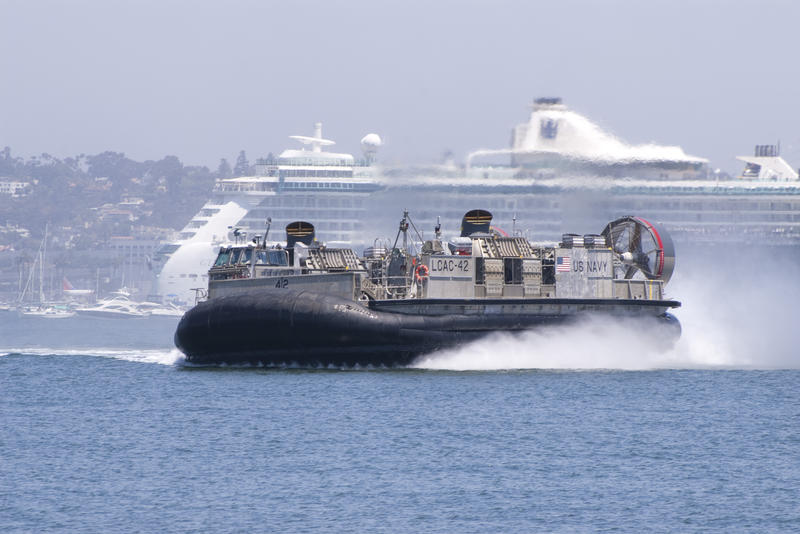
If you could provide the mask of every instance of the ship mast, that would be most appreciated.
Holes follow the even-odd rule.
[[[41,307],[44,303],[45,299],[44,297],[43,280],[44,265],[46,254],[46,246],[48,230],[48,224],[46,223],[43,241],[39,253],[40,264],[39,267],[39,303]]]
[[[317,153],[323,152],[321,147],[335,145],[334,141],[322,138],[322,122],[316,122],[315,127],[314,136],[305,136],[295,135],[289,136],[290,138],[298,141],[305,145],[311,145],[311,151]]]

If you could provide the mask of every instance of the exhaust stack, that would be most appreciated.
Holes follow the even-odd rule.
[[[486,210],[476,209],[470,211],[465,214],[462,220],[461,231],[461,237],[468,237],[473,234],[477,233],[486,234],[490,234],[491,229],[492,214]]]
[[[308,246],[311,246],[315,238],[315,231],[314,226],[310,223],[302,221],[298,221],[290,223],[286,227],[286,232],[287,248],[293,248],[296,242],[300,242]]]
[[[294,266],[294,252],[295,244],[299,242],[307,246],[311,246],[315,239],[315,231],[314,226],[310,223],[302,221],[296,221],[286,225],[286,239],[287,243],[286,247],[289,254],[289,264]]]

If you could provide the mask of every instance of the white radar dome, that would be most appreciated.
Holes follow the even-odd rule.
[[[361,142],[362,148],[366,150],[369,149],[373,150],[373,151],[382,145],[382,141],[379,135],[375,133],[369,133],[362,138]]]

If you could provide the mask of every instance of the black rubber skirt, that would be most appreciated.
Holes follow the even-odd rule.
[[[342,298],[303,291],[271,291],[217,298],[201,303],[188,311],[180,321],[175,334],[175,344],[192,364],[252,364],[274,366],[318,367],[323,366],[405,366],[420,355],[469,342],[497,331],[521,331],[541,325],[561,323],[576,319],[575,315],[553,314],[517,314],[510,316],[496,314],[446,315],[415,315],[374,310]],[[680,337],[680,325],[672,315],[666,313],[659,322],[667,326],[670,337]]]

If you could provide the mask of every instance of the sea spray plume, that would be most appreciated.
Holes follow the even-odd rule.
[[[455,349],[440,351],[421,358],[412,365],[417,368],[447,370],[563,369],[620,369],[639,370],[684,367],[686,362],[676,361],[676,352],[664,344],[665,339],[653,338],[654,319],[626,318],[616,318],[604,316],[588,316],[572,324],[544,327],[517,334],[499,333]]]
[[[670,293],[681,297],[683,305],[678,314],[683,325],[685,338],[678,346],[711,365],[717,365],[748,368],[800,368],[800,330],[797,319],[800,300],[800,268],[797,251],[791,248],[769,247],[728,248],[719,246],[710,249],[690,248],[681,251],[681,265],[671,283]]]
[[[627,370],[672,369],[800,369],[800,329],[797,322],[797,307],[800,302],[800,266],[797,261],[797,252],[787,248],[748,248],[745,255],[741,249],[688,247],[681,251],[681,264],[670,284],[669,294],[682,301],[683,306],[675,312],[682,324],[682,336],[672,349],[662,350],[653,344],[646,329],[635,321],[606,318],[590,318],[572,325],[537,329],[519,335],[497,334],[456,349],[438,352],[419,359],[413,367],[431,369],[468,370],[533,369],[623,369]]]
[[[24,348],[0,348],[0,356],[17,355],[42,356],[84,356],[114,359],[138,363],[151,363],[163,365],[181,365],[185,360],[184,356],[177,348],[167,349],[129,349],[89,348],[68,349],[60,348],[35,348],[28,347]]]

